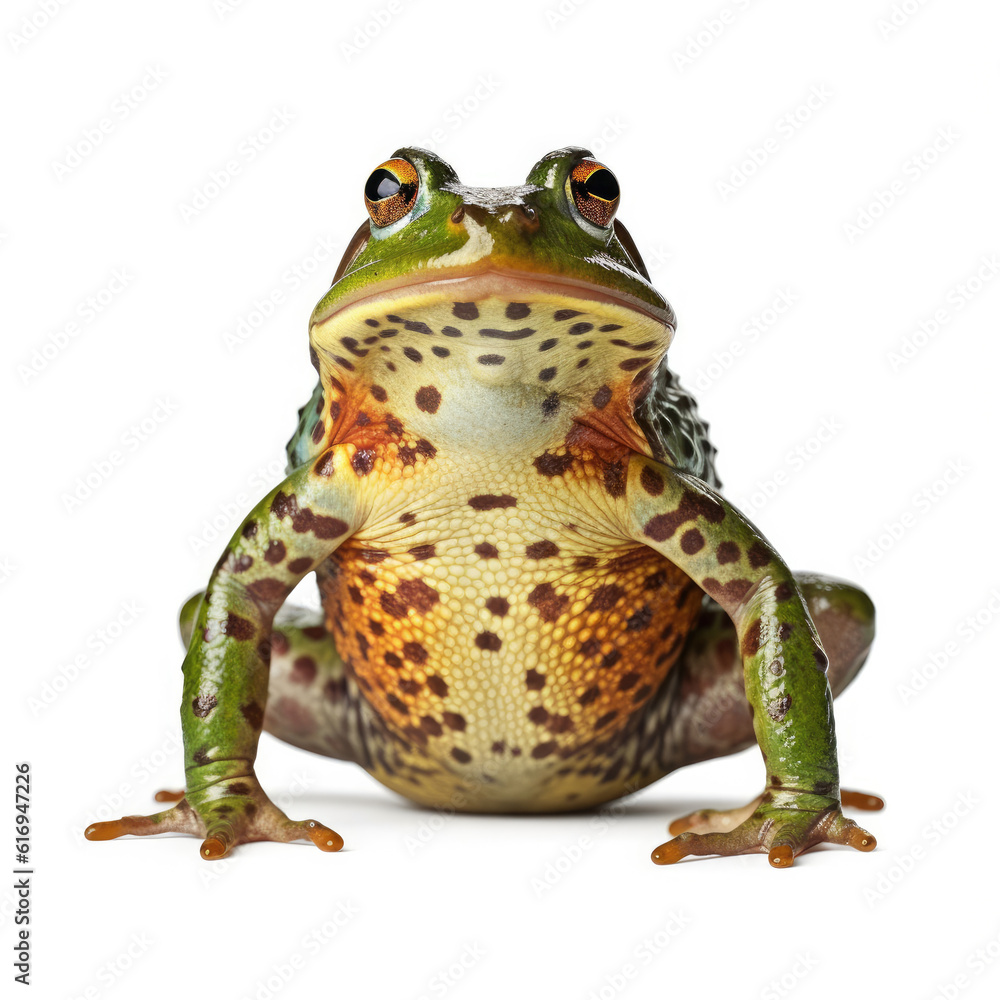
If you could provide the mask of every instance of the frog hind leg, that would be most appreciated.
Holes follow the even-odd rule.
[[[703,613],[687,642],[676,668],[681,671],[673,715],[667,728],[661,753],[671,769],[740,751],[755,742],[752,720],[744,689],[742,664],[733,623],[716,603],[706,597]],[[795,574],[829,659],[828,678],[835,698],[853,681],[866,661],[874,636],[875,612],[871,600],[863,590],[847,582],[815,574]],[[747,804],[730,810],[702,809],[671,822],[668,832],[673,836],[686,832],[701,834],[729,833],[751,816],[763,800],[763,793]],[[880,810],[884,804],[878,796],[841,789],[841,804],[867,810]]]
[[[270,639],[270,670],[267,701],[262,729],[282,741],[308,751],[370,767],[372,753],[378,740],[365,703],[349,670],[337,651],[333,638],[326,628],[322,611],[285,604],[275,617]],[[179,623],[182,642],[188,645],[203,593],[196,593],[181,608]]]

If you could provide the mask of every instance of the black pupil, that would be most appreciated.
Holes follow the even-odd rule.
[[[598,197],[607,201],[612,201],[619,197],[620,191],[618,183],[613,174],[605,168],[601,168],[592,172],[583,185],[588,194]]]
[[[399,181],[393,173],[383,168],[379,168],[371,174],[366,184],[365,193],[367,198],[373,202],[383,200],[392,196],[399,192],[401,186]]]

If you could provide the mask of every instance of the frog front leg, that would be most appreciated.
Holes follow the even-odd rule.
[[[351,467],[352,446],[336,446],[294,472],[252,511],[235,535],[211,575],[183,665],[184,689],[181,710],[187,793],[172,809],[147,817],[128,817],[108,823],[96,823],[86,830],[87,839],[103,840],[127,834],[146,835],[164,832],[186,832],[204,837],[201,853],[206,860],[223,857],[235,844],[260,840],[288,841],[307,838],[323,850],[339,850],[344,843],[337,834],[313,820],[293,822],[271,803],[258,783],[253,768],[267,700],[271,631],[275,613],[298,582],[321,563],[361,524],[358,477]]]
[[[627,494],[629,534],[669,558],[720,605],[733,622],[743,663],[745,693],[767,772],[766,791],[751,813],[732,830],[708,833],[685,832],[653,851],[653,860],[660,864],[674,863],[689,855],[767,853],[773,867],[789,867],[797,855],[821,842],[844,844],[865,851],[874,849],[875,837],[842,815],[831,692],[827,677],[828,659],[794,576],[772,547],[737,509],[698,479],[640,456],[630,462]]]

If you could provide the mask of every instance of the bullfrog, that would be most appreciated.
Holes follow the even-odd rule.
[[[879,808],[876,797],[840,790],[832,700],[859,672],[874,638],[874,607],[865,592],[839,579],[792,572],[763,534],[722,495],[706,423],[665,362],[677,321],[616,214],[622,192],[615,174],[584,148],[562,148],[539,159],[520,186],[471,188],[436,154],[408,146],[378,166],[363,186],[367,214],[309,322],[310,356],[319,378],[288,445],[288,476],[250,511],[222,553],[206,585],[181,610],[186,791],[160,794],[165,811],[90,825],[89,840],[180,831],[200,837],[202,858],[219,859],[244,842],[309,840],[324,851],[340,850],[343,838],[318,820],[292,821],[268,799],[254,773],[261,729],[297,747],[359,764],[382,784],[426,807],[488,813],[538,813],[589,809],[636,791],[680,767],[759,745],[766,772],[765,790],[739,810],[700,810],[675,821],[651,859],[668,865],[690,855],[764,853],[777,869],[820,842],[873,850],[875,838],[842,812],[843,805]],[[311,573],[318,583],[322,612],[284,605],[294,586]]]

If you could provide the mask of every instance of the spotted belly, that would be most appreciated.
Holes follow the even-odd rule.
[[[371,737],[386,742],[369,769],[384,784],[426,805],[478,811],[545,811],[580,807],[622,795],[626,776],[614,759],[678,656],[700,604],[701,594],[685,574],[648,548],[629,543],[600,550],[570,530],[518,534],[500,516],[486,530],[459,538],[424,532],[401,543],[378,547],[355,541],[345,544],[321,574],[321,592],[331,634],[375,720]]]

